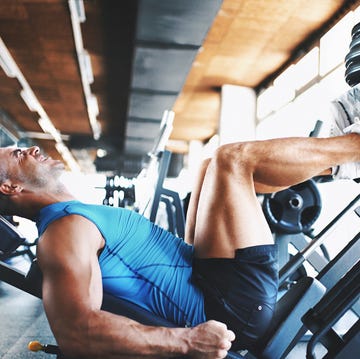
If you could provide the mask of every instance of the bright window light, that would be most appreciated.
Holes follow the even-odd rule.
[[[281,86],[290,89],[294,88],[294,86],[295,80],[294,82],[295,76],[295,66],[296,65],[292,64],[277,77],[274,81],[274,85],[277,86]]]
[[[273,111],[275,111],[279,109],[285,105],[293,100],[295,96],[295,91],[293,88],[289,88],[287,84],[283,82],[277,82],[276,85],[272,86],[265,90],[262,94],[258,96],[257,103],[257,116],[259,119],[263,118]]]
[[[317,77],[318,73],[319,53],[319,48],[315,47],[310,51],[295,64],[293,72],[293,78],[295,89],[299,90],[312,80]]]
[[[354,25],[360,22],[360,6],[354,10],[353,13],[353,25]]]
[[[291,101],[295,98],[294,75],[295,66],[292,65],[284,71],[274,81],[275,102],[274,102],[278,109]]]
[[[343,62],[345,57],[349,50],[349,46],[351,41],[351,30],[354,24],[353,21],[354,17],[352,11],[344,17],[332,28],[320,39],[320,75],[322,76],[330,71]]]
[[[330,73],[319,82],[319,87],[320,85],[322,95],[325,100],[329,101],[335,98],[350,88],[348,84],[346,83],[344,75],[345,71],[345,67],[346,66],[342,65]]]
[[[298,136],[307,137],[313,129],[321,113],[318,108],[319,106],[318,100],[321,96],[319,85],[316,84],[310,88],[299,96],[293,101],[283,107],[279,110],[267,117],[259,123],[256,129],[256,134],[258,139],[285,137]]]
[[[322,110],[323,96],[319,85],[315,84],[308,89],[299,96],[298,96],[294,102],[293,115],[292,121],[296,130],[297,135],[301,136],[308,137],[315,127],[316,121],[324,119]]]
[[[274,91],[274,87],[270,86],[259,95],[257,99],[257,118],[262,119],[273,111],[273,107],[272,100]]]

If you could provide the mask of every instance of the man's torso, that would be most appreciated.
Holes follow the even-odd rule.
[[[202,292],[192,283],[192,260],[193,254],[192,247],[188,246],[180,239],[165,231],[138,214],[124,209],[105,206],[84,204],[77,201],[72,201],[53,204],[43,208],[37,222],[40,235],[53,220],[72,214],[78,214],[93,222],[105,240],[105,245],[99,257],[99,263],[101,271],[104,291],[137,304],[155,314],[163,317],[179,325],[195,325],[205,320]]]

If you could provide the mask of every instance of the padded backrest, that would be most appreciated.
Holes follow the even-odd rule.
[[[158,317],[146,310],[139,306],[128,301],[114,296],[110,294],[103,292],[103,298],[102,309],[115,314],[126,316],[133,319],[138,321],[143,324],[148,325],[158,325],[170,327],[176,327],[173,323],[169,322],[162,318]],[[27,274],[25,278],[28,288],[31,288],[31,293],[41,298],[42,274],[36,259],[32,263],[30,269]]]
[[[126,300],[115,297],[108,293],[104,293],[103,298],[102,309],[112,313],[128,317],[141,323],[145,325],[149,325],[171,327],[176,327],[176,325],[164,319],[153,314],[141,307]]]
[[[2,216],[0,216],[0,254],[8,254],[12,252],[20,246],[25,240],[25,239],[20,233],[14,225],[13,225],[6,219]]]
[[[32,294],[40,298],[42,297],[42,273],[38,265],[37,260],[38,259],[34,259],[27,274],[26,273],[25,279],[28,286],[31,290],[31,294]]]

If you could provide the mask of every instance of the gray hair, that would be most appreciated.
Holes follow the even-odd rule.
[[[1,184],[6,181],[7,178],[8,180],[8,174],[2,166],[0,164],[0,184]]]

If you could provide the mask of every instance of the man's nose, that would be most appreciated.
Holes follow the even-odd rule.
[[[40,153],[40,150],[38,146],[31,146],[33,147],[29,147],[26,152],[31,155],[34,156]]]

